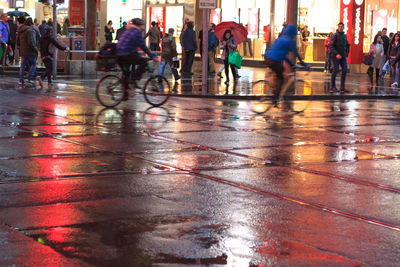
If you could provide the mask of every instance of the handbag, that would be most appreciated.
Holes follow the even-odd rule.
[[[230,52],[228,58],[228,63],[233,65],[239,69],[241,68],[242,60],[242,58],[239,53],[235,51],[236,52]]]
[[[364,61],[363,61],[365,65],[372,65],[373,60],[373,56],[370,54],[368,54],[364,56]]]

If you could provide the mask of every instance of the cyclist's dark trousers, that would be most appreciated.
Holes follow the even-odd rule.
[[[274,92],[274,98],[278,98],[283,84],[284,78],[283,74],[284,70],[282,62],[273,60],[266,58],[265,59],[266,67],[269,67],[276,75],[277,80],[276,83],[276,89]]]
[[[129,55],[125,56],[119,56],[117,60],[120,65],[128,65],[128,68],[131,64],[132,66],[132,70],[134,70],[136,64],[138,66],[134,74],[133,79],[136,81],[140,80],[145,70],[147,62],[146,58],[144,58],[139,55],[135,53]],[[125,69],[124,72],[126,71]]]
[[[45,64],[46,69],[45,71],[40,77],[42,81],[47,77],[48,79],[48,83],[51,83],[51,79],[52,71],[53,61],[51,57],[47,56],[43,59],[43,63]]]

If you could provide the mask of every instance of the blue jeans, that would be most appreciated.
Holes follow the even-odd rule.
[[[159,71],[159,75],[164,75],[165,68],[167,64],[169,64],[168,62],[164,61],[163,60],[160,64]],[[170,63],[171,70],[175,80],[179,79],[179,75],[177,70],[176,68],[172,68],[171,64]]]
[[[33,80],[36,69],[36,56],[22,56],[21,59],[21,64],[19,74],[19,82],[22,83],[24,82],[24,72],[27,65],[29,68],[28,80]]]
[[[331,57],[329,52],[326,52],[325,68],[323,69],[327,70],[330,70],[331,66]]]
[[[395,82],[399,83],[400,81],[400,65],[399,63],[395,63],[397,64],[393,67],[394,69]]]
[[[340,88],[343,89],[345,88],[345,82],[347,70],[347,58],[343,57],[340,59],[338,59],[335,57],[332,58],[333,64],[333,69],[331,77],[331,88],[336,88],[336,76],[339,70],[339,65],[340,65],[342,70]]]

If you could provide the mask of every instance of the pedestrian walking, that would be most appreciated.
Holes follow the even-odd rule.
[[[347,59],[350,49],[350,45],[347,40],[346,34],[344,32],[344,26],[343,22],[339,22],[337,31],[332,35],[329,46],[329,52],[331,56],[333,63],[333,69],[331,77],[331,92],[337,92],[339,91],[336,87],[336,76],[339,70],[339,64],[342,70],[340,86],[340,92],[348,92],[345,87],[345,83],[347,71]]]
[[[189,21],[187,24],[187,28],[182,35],[182,46],[184,47],[185,53],[185,59],[182,74],[186,76],[193,75],[192,71],[191,73],[194,58],[195,52],[197,49],[196,35],[194,30],[193,29],[193,22]]]
[[[144,36],[145,40],[148,36],[149,37],[150,49],[152,51],[160,51],[160,45],[159,47],[160,41],[161,32],[159,28],[158,26],[157,28],[157,23],[154,21],[153,20],[151,28],[149,30]]]
[[[28,18],[25,23],[25,24],[21,26],[18,30],[17,40],[17,44],[20,50],[21,62],[19,74],[19,81],[18,86],[20,88],[24,86],[24,74],[25,68],[28,64],[29,68],[28,81],[26,82],[30,85],[34,85],[34,76],[36,69],[36,59],[38,55],[38,49],[35,38],[36,33],[32,26],[33,22],[31,18]]]
[[[390,68],[390,77],[394,77],[396,81],[392,84],[393,88],[398,86],[399,79],[397,78],[398,68],[398,64],[396,63],[397,59],[400,55],[400,33],[395,33],[389,44],[388,53],[389,62]]]
[[[331,65],[331,57],[329,51],[329,46],[330,40],[332,36],[332,33],[329,33],[328,37],[326,38],[324,42],[326,55],[324,71],[325,73],[329,71],[331,71],[332,66]]]
[[[60,44],[53,36],[53,32],[51,28],[47,27],[44,30],[43,34],[40,39],[40,53],[42,61],[45,65],[46,69],[44,73],[40,76],[36,77],[39,84],[40,88],[43,88],[43,82],[47,76],[47,78],[49,87],[52,83],[51,74],[52,74],[53,60],[53,56],[56,48],[62,50],[69,50],[68,47],[65,47]]]
[[[229,53],[236,51],[237,45],[237,43],[235,39],[230,30],[226,30],[224,33],[223,38],[220,43],[220,47],[222,50],[222,55],[221,57],[224,61],[225,73],[226,77],[225,84],[229,84],[229,67],[231,68],[232,74],[235,81],[237,80],[237,74],[235,66],[231,64],[229,64]]]
[[[384,48],[382,38],[381,36],[377,34],[374,38],[373,42],[370,46],[369,54],[373,56],[373,60],[371,66],[369,67],[367,73],[372,86],[373,82],[373,72],[375,68],[376,78],[376,84],[378,84],[379,78],[379,73],[381,68],[385,62]]]
[[[209,68],[208,69],[210,74],[215,74],[215,59],[216,49],[218,45],[218,40],[214,32],[215,28],[215,24],[213,22],[210,26],[210,28],[208,34],[208,64]]]
[[[112,22],[110,19],[107,24],[104,28],[105,36],[106,41],[112,42],[113,38],[112,35],[114,32],[114,30],[112,26]]]
[[[181,77],[180,77],[176,68],[174,65],[173,59],[177,57],[178,54],[176,48],[176,44],[175,39],[173,35],[174,34],[174,30],[175,29],[172,28],[168,29],[168,33],[162,38],[162,47],[161,62],[159,70],[159,75],[164,75],[165,68],[168,63],[170,67],[175,80],[175,82],[179,80]]]

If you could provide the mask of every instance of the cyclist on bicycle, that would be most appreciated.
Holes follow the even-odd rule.
[[[276,74],[277,80],[276,89],[274,93],[274,98],[277,99],[281,91],[284,79],[283,72],[284,72],[283,61],[286,61],[291,67],[295,66],[287,56],[291,51],[299,59],[301,64],[308,70],[310,69],[310,66],[304,63],[298,53],[296,45],[297,30],[295,25],[288,25],[283,31],[283,35],[278,38],[273,44],[266,52],[264,56],[266,65],[268,67]]]
[[[157,56],[150,51],[146,46],[143,36],[144,27],[145,23],[142,19],[138,18],[134,18],[131,25],[127,25],[127,29],[120,38],[117,45],[117,61],[121,66],[123,70],[123,75],[122,77],[123,85],[127,90],[128,86],[128,80],[129,66],[132,65],[132,70],[135,70],[135,65],[139,65],[133,77],[133,82],[136,88],[137,83],[141,78],[145,70],[147,62],[146,58],[140,56],[138,51],[138,47],[147,54],[151,58],[156,62],[159,61]],[[128,96],[128,92],[125,92],[124,100],[127,100]]]

